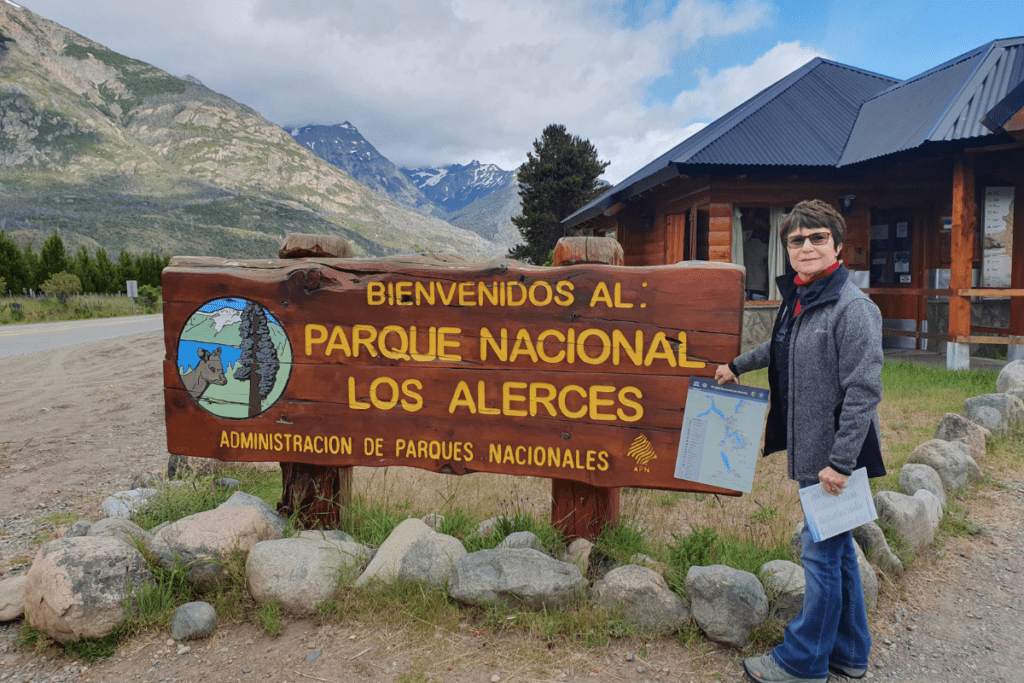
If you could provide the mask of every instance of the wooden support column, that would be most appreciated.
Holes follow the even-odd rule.
[[[1015,194],[1012,239],[1012,248],[1011,263],[1020,263],[1024,257],[1024,207],[1021,200],[1024,199],[1024,182],[1017,181],[1015,188]],[[1009,335],[1024,336],[1024,297],[1019,296],[1010,298]],[[1011,288],[1018,289],[1024,289],[1024,267],[1011,268]],[[1024,345],[1018,344],[1010,344],[1008,350],[1008,361],[1024,360]],[[1022,125],[1024,125],[1024,111],[1017,113],[1022,116]]]
[[[710,204],[709,213],[710,218],[708,239],[709,247],[708,261],[732,263],[732,246],[733,206],[730,202],[714,202]]]
[[[970,368],[969,344],[962,340],[970,335],[971,323],[971,306],[970,297],[958,296],[957,291],[971,288],[977,210],[975,196],[975,156],[960,153],[954,160],[952,209],[950,288],[952,292],[949,298],[949,342],[947,346],[947,370],[965,370]]]
[[[282,479],[282,500],[276,505],[278,512],[286,516],[296,513],[296,523],[301,529],[329,528],[337,526],[351,501],[353,466],[335,467],[303,463],[281,463]],[[307,234],[288,234],[278,250],[281,259],[311,257],[350,258],[354,255],[351,245],[345,240],[329,235]]]
[[[607,524],[617,519],[620,508],[620,488],[600,487],[577,481],[552,479],[552,525],[563,532],[568,540],[579,538],[594,539]],[[624,265],[623,249],[617,241],[610,238],[582,237],[569,237],[560,239],[554,251],[553,264],[559,266],[586,263],[601,263],[611,265]]]

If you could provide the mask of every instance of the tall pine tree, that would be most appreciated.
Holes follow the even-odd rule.
[[[522,214],[511,219],[526,242],[511,249],[509,257],[540,265],[545,263],[558,240],[564,233],[560,221],[600,195],[603,190],[598,178],[609,163],[598,159],[596,148],[589,141],[569,134],[564,125],[552,124],[545,128],[540,139],[533,141],[534,152],[528,153],[526,162],[518,171],[519,191],[522,202]]]
[[[71,260],[67,253],[62,239],[55,229],[51,236],[47,238],[43,245],[40,253],[39,270],[35,277],[38,286],[55,274],[72,271]]]

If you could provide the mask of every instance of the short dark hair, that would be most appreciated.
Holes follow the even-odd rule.
[[[838,249],[840,245],[845,243],[846,227],[845,221],[838,211],[828,203],[818,199],[814,199],[798,202],[780,224],[780,236],[784,246],[790,232],[802,228],[806,229],[825,228],[829,229],[832,235],[834,245]]]

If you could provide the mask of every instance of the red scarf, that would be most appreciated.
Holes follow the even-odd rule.
[[[827,269],[813,276],[807,280],[803,280],[799,274],[795,275],[794,282],[798,288],[805,286],[813,282],[829,275],[839,268],[840,262],[838,261]],[[793,315],[795,316],[801,312],[801,305],[799,299],[798,300]]]

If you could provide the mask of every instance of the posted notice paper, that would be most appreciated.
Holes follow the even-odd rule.
[[[819,542],[872,521],[878,519],[865,468],[854,470],[849,478],[845,489],[838,495],[832,495],[825,492],[822,483],[799,489],[800,498],[806,521],[813,540]]]
[[[686,402],[674,476],[679,479],[717,486],[746,493],[750,493],[763,434],[769,394],[767,389],[732,384],[718,385],[715,380],[708,378],[691,378]]]

